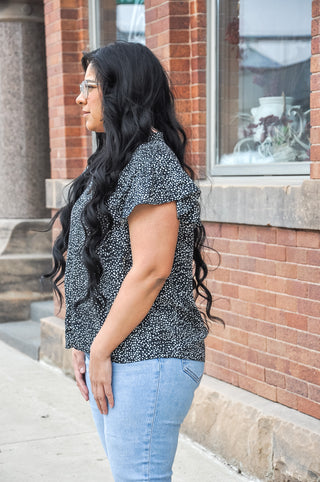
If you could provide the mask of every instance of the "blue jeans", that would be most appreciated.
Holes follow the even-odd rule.
[[[203,362],[170,358],[153,359],[139,362],[122,364],[112,363],[113,373],[112,385],[115,403],[114,408],[110,409],[107,415],[103,415],[99,412],[92,394],[89,376],[89,356],[86,354],[86,380],[89,391],[89,399],[94,420],[104,448],[110,463],[111,469],[115,482],[144,481],[156,481],[171,482],[172,467],[176,451],[180,427],[190,407],[195,390],[199,384],[203,373],[204,366]]]

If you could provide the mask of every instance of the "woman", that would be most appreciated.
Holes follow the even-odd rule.
[[[211,294],[203,284],[207,269],[200,252],[204,237],[204,230],[199,217],[199,190],[186,172],[193,173],[184,162],[186,136],[175,115],[173,98],[166,75],[158,59],[142,44],[117,42],[84,55],[82,61],[85,74],[76,102],[82,109],[87,129],[96,132],[97,148],[89,159],[87,168],[71,185],[66,206],[58,212],[53,221],[59,216],[62,228],[53,248],[54,268],[48,276],[54,280],[54,288],[62,300],[58,286],[65,275],[66,321],[66,348],[72,348],[75,377],[83,397],[90,402],[93,415],[102,443],[107,454],[115,481],[170,481],[180,426],[189,409],[204,369],[204,340],[207,334],[207,326],[195,305],[193,289],[206,300],[206,316],[217,321],[210,313],[212,301]]]

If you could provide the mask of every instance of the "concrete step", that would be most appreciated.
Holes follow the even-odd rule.
[[[44,301],[40,301],[32,302],[30,306],[30,318],[34,321],[40,323],[41,318],[52,316],[54,312],[54,304],[52,299],[50,300]]]
[[[0,324],[0,339],[9,345],[15,348],[21,352],[36,360],[39,360],[40,337],[40,324],[32,320],[25,321],[14,321]]]
[[[40,323],[40,318],[54,314],[53,313],[53,299],[45,301],[35,301],[30,304],[30,298],[22,299],[26,309],[25,312],[31,312],[31,318],[23,321],[16,320],[12,321],[8,321],[0,324],[0,339],[15,348],[34,359],[39,360],[40,344],[40,332],[41,328]]]
[[[48,292],[49,293],[42,293],[38,291],[10,291],[8,292],[0,293],[0,324],[11,321],[15,321],[26,320],[30,319],[30,306],[32,302],[37,301],[41,301],[52,300],[52,294]]]
[[[42,291],[50,292],[51,290],[49,283],[41,284],[41,275],[44,273],[49,272],[52,266],[52,257],[48,254],[29,254],[25,255],[21,254],[9,254],[0,256],[0,292],[4,293],[4,292],[12,290],[17,291],[26,291],[28,290],[37,292]]]

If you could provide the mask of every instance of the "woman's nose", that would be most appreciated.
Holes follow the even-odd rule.
[[[79,105],[85,104],[86,102],[86,100],[83,95],[81,91],[80,93],[76,98],[75,102]]]

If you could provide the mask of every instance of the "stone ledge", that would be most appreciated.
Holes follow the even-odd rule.
[[[256,477],[264,481],[282,482],[286,481],[295,482],[314,482],[320,480],[320,421],[277,403],[272,402],[246,391],[205,375],[197,391],[190,411],[183,424],[182,431],[192,439],[222,458],[229,464],[238,468],[244,473]]]
[[[220,179],[216,185],[214,180],[200,181],[202,208],[202,221],[281,227],[295,229],[320,230],[320,180],[306,180],[300,185],[292,184],[271,184],[272,180],[264,184],[262,180],[257,185],[247,184],[228,184],[228,179],[224,178],[223,184]]]
[[[255,184],[242,182],[233,183],[226,178],[222,181],[208,180],[198,182],[201,190],[202,216],[203,221],[280,227],[294,229],[320,230],[320,180],[305,180],[299,185],[295,179],[283,179],[283,185],[279,179],[273,180],[269,178],[265,183],[261,180]],[[65,204],[68,186],[72,180],[68,179],[46,179],[46,208],[59,209]]]

